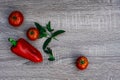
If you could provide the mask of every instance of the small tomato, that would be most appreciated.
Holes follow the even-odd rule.
[[[13,11],[9,16],[8,21],[10,22],[8,23],[15,27],[19,27],[23,22],[24,18],[22,13],[19,11]]]
[[[89,63],[87,58],[85,56],[81,56],[77,58],[79,59],[76,60],[76,67],[81,70],[82,70],[86,69]]]
[[[33,41],[39,38],[40,33],[38,29],[33,27],[32,27],[28,29],[26,35],[27,33],[27,36],[29,39]]]

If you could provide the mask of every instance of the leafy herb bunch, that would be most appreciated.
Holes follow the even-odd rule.
[[[49,44],[52,40],[53,39],[57,40],[56,37],[57,36],[65,32],[64,30],[60,30],[54,31],[55,30],[51,28],[51,22],[50,21],[45,25],[47,26],[43,26],[36,22],[34,23],[37,28],[40,32],[40,34],[39,38],[45,38],[43,37],[47,38],[44,43],[42,49],[43,47],[43,51],[49,55],[49,56],[48,60],[53,61],[55,60],[55,58],[53,54],[52,49],[49,47],[48,46]]]

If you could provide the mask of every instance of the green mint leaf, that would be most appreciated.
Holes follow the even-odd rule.
[[[40,34],[39,38],[47,37],[47,35],[44,31],[42,34]]]
[[[47,25],[46,23],[46,28],[49,30],[47,31],[51,30],[51,22],[49,21]]]
[[[40,37],[38,38],[42,38],[47,36],[45,28],[38,23],[36,22],[34,22],[34,23],[36,27],[40,32]]]
[[[41,32],[46,32],[45,28],[43,26],[36,22],[34,22],[35,25],[37,29]]]
[[[43,45],[43,49],[44,51],[50,42],[51,42],[52,38],[48,38],[48,40],[47,38]]]
[[[40,31],[41,32],[46,32],[46,30],[43,26]]]
[[[47,59],[50,61],[54,61],[55,59],[55,57],[53,56],[51,56]]]
[[[45,52],[50,55],[54,55],[52,53],[52,49],[48,47],[45,49],[44,48],[44,52]]]
[[[48,50],[50,55],[54,55],[52,53],[52,49],[49,47],[47,47],[47,51]]]
[[[48,47],[43,51],[45,52],[50,55],[49,56],[48,60],[50,61],[54,61],[55,59],[54,55],[53,57],[52,49],[49,47]]]
[[[59,41],[57,38],[53,37],[54,40]]]
[[[44,50],[45,53],[49,54],[50,52],[48,50]]]
[[[38,30],[41,31],[43,28],[39,23],[35,22],[34,23],[35,25]]]
[[[51,29],[51,23],[50,20],[46,26],[47,30],[50,32],[54,31],[54,29]]]
[[[55,31],[52,35],[53,38],[60,34],[64,33],[66,31],[62,30],[59,30]]]

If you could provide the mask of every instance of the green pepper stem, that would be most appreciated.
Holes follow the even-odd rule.
[[[11,42],[12,45],[15,46],[17,45],[17,41],[16,41],[12,38],[8,38],[8,41]]]

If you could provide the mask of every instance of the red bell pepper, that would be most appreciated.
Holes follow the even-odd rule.
[[[11,51],[15,54],[19,56],[29,60],[36,63],[38,62],[42,62],[43,60],[41,53],[33,46],[24,39],[22,38],[18,39],[18,41],[16,41],[11,38],[7,39],[12,43],[13,46],[11,47]]]

